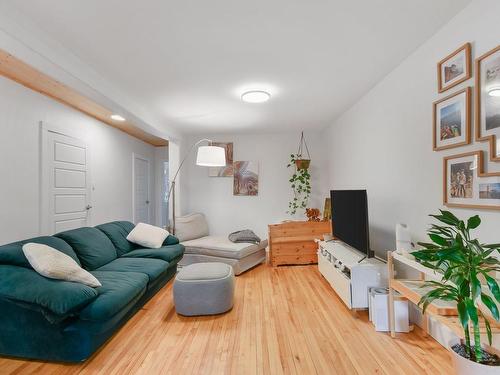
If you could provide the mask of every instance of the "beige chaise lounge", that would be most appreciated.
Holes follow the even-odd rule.
[[[184,256],[179,265],[184,266],[195,263],[206,262],[221,262],[232,266],[235,274],[238,275],[255,266],[265,261],[266,255],[267,240],[263,240],[259,244],[245,243],[234,243],[229,240],[227,236],[213,236],[209,235],[208,224],[203,214],[199,213],[195,213],[181,217],[176,217],[176,235],[185,247],[185,251]]]

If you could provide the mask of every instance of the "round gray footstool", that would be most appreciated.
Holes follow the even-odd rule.
[[[220,314],[231,309],[233,305],[235,278],[232,266],[223,263],[213,262],[208,263],[196,263],[183,267],[177,275],[175,279],[173,288],[176,313],[187,316],[208,315]]]

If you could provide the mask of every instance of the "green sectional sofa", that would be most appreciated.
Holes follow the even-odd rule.
[[[0,246],[0,355],[55,361],[78,362],[87,359],[160,289],[175,275],[178,263],[184,253],[184,248],[174,236],[168,236],[161,249],[145,249],[127,241],[126,237],[135,225],[124,220],[100,225],[94,228],[85,227],[49,236],[40,237]],[[82,284],[45,278],[33,270],[22,251],[22,246],[30,242],[46,244],[68,255],[97,278],[103,286],[92,288]]]

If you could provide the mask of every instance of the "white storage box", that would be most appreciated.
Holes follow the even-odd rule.
[[[389,306],[389,302],[388,289],[386,288],[374,287],[369,289],[369,315],[370,321],[374,324],[376,331],[386,332],[390,331],[389,320],[389,314],[388,310]],[[395,299],[394,303],[395,319],[395,328],[396,332],[404,332],[406,333],[410,331],[409,322],[409,314],[408,301],[406,300]]]

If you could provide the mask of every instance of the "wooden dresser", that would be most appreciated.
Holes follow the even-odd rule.
[[[269,230],[269,252],[270,262],[272,266],[314,264],[318,262],[317,253],[317,245],[313,239],[323,239],[323,234],[331,234],[331,221],[314,222],[308,221],[291,221],[278,224],[272,224],[268,226]]]

